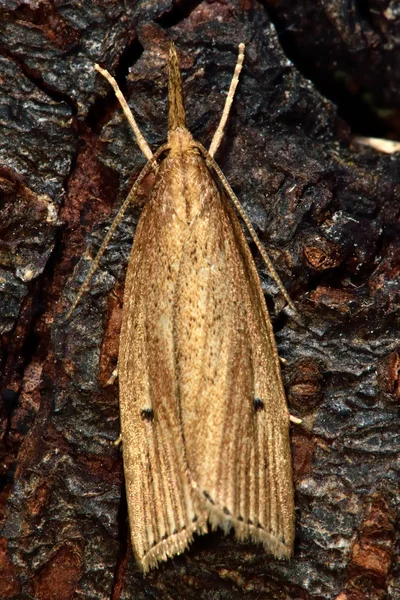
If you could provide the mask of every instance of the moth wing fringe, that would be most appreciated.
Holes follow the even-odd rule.
[[[141,565],[144,575],[153,568],[158,567],[161,562],[166,561],[175,556],[183,553],[193,541],[193,534],[201,535],[207,533],[208,529],[205,520],[199,522],[193,523],[189,530],[186,529],[171,535],[158,543],[146,553],[143,557],[139,557],[138,560]]]
[[[226,535],[233,528],[235,533],[235,537],[240,541],[245,541],[250,539],[257,543],[261,543],[266,551],[279,559],[289,559],[292,555],[292,550],[291,545],[287,545],[277,538],[274,534],[267,531],[263,527],[258,527],[253,524],[246,523],[232,516],[227,516],[223,510],[207,501],[206,506],[208,516],[208,520],[211,526],[212,530],[216,530],[220,527]]]

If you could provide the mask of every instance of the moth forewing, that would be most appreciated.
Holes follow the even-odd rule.
[[[178,398],[178,385],[176,372],[174,326],[175,289],[179,272],[179,260],[185,239],[185,224],[175,216],[171,191],[171,160],[167,158],[161,164],[152,194],[142,213],[137,229],[126,278],[120,341],[119,370],[120,402],[124,465],[127,486],[128,506],[133,546],[137,557],[145,571],[157,562],[184,550],[192,538],[193,531],[205,532],[205,516],[195,507],[190,482]]]
[[[245,46],[241,43],[237,64],[223,115],[208,154],[186,128],[178,57],[172,44],[169,57],[169,120],[168,143],[153,155],[134,123],[133,127],[140,148],[150,160],[148,170],[165,149],[169,154],[159,163],[151,193],[139,219],[126,276],[119,354],[119,379],[122,441],[131,537],[136,558],[144,572],[185,549],[195,534],[207,533],[207,522],[226,531],[233,527],[239,539],[249,538],[262,543],[267,551],[280,558],[291,556],[294,537],[294,511],[288,414],[274,335],[254,262],[231,201],[242,211],[229,185],[212,158],[220,143],[242,64]],[[130,122],[134,119],[125,101],[123,108]],[[118,93],[116,82],[107,73],[107,78]],[[125,203],[116,220],[122,218]]]
[[[249,537],[263,542],[266,549],[281,557],[291,555],[294,533],[294,514],[289,435],[289,420],[274,337],[254,262],[238,220],[228,200],[220,194],[210,175],[204,171],[203,194],[206,198],[201,212],[192,226],[180,264],[180,274],[176,297],[176,347],[179,358],[179,395],[181,402],[181,416],[187,459],[199,499],[206,503],[207,514],[213,526],[220,526],[226,530],[233,525],[239,537]],[[207,178],[210,191],[205,193]],[[199,170],[205,169],[199,159]]]

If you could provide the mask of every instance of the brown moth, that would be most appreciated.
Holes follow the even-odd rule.
[[[154,186],[139,219],[126,276],[118,362],[122,444],[132,545],[137,561],[144,572],[186,549],[196,533],[205,534],[208,522],[213,529],[220,527],[227,533],[233,527],[237,537],[262,543],[266,551],[279,558],[291,556],[294,539],[294,509],[289,432],[290,415],[287,408],[274,336],[256,267],[234,208],[243,218],[274,278],[282,285],[232,190],[212,157],[220,144],[244,57],[244,46],[240,44],[238,61],[222,118],[209,151],[193,139],[186,127],[180,71],[175,47],[171,45],[169,60],[169,117],[168,142],[153,155],[141,134],[128,107],[111,75],[96,66],[112,85],[133,128],[139,145],[148,161],[117,216],[68,315],[72,312],[82,295],[112,234],[143,179],[151,170],[155,171]],[[284,290],[285,299],[293,306]]]

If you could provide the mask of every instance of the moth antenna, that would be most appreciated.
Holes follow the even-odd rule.
[[[183,99],[182,82],[178,56],[173,42],[171,42],[169,54],[168,67],[168,74],[169,78],[168,83],[168,103],[169,107],[168,126],[168,132],[172,131],[178,128],[186,128],[186,116]]]
[[[90,281],[94,274],[98,266],[102,256],[109,243],[112,236],[122,219],[130,203],[134,201],[137,190],[145,176],[153,169],[159,156],[167,149],[169,148],[169,144],[163,144],[145,165],[132,187],[127,197],[121,206],[110,227],[95,258],[93,263],[85,280],[79,289],[77,296],[66,316],[65,319],[68,320],[79,303],[83,295],[89,287]]]
[[[213,158],[220,145],[224,133],[224,129],[228,118],[236,90],[239,80],[239,76],[243,66],[245,45],[246,44],[242,43],[238,47],[239,51],[237,61],[232,79],[221,118],[217,129],[215,133],[209,149],[208,154]]]
[[[260,253],[272,277],[278,286],[288,305],[300,321],[301,323],[301,318],[286,289],[273,265],[249,219],[246,214],[239,201],[221,170],[213,158],[207,151],[202,144],[198,142],[194,142],[193,145],[197,147],[203,155],[208,166],[212,168],[218,176],[227,194],[240,215]]]
[[[130,125],[134,133],[138,146],[148,161],[154,156],[147,142],[142,134],[130,109],[114,77],[106,70],[101,67],[96,63],[95,68],[109,83],[112,87],[117,98]]]

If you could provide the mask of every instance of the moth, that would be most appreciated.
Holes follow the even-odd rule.
[[[294,539],[294,506],[289,433],[290,416],[287,407],[273,331],[255,264],[236,212],[240,214],[289,304],[293,306],[232,189],[213,158],[220,144],[244,59],[244,45],[240,43],[238,60],[221,120],[208,152],[186,128],[180,69],[175,48],[171,45],[169,56],[169,107],[168,140],[154,155],[141,134],[132,114],[115,81],[109,73],[95,65],[111,84],[134,131],[138,144],[148,161],[123,204],[69,313],[69,317],[82,296],[111,236],[146,175],[152,170],[155,174],[154,185],[140,216],[128,265],[125,285],[118,365],[122,444],[132,545],[138,563],[144,572],[186,549],[195,535],[220,527],[226,532],[233,528],[237,537],[261,542],[267,552],[279,558],[291,557]]]

